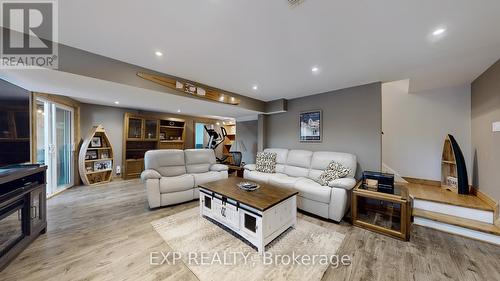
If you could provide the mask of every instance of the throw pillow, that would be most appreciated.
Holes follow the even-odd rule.
[[[327,186],[332,181],[346,176],[351,173],[350,169],[345,167],[341,164],[334,161],[333,161],[329,163],[329,164],[322,174],[319,177],[317,181],[320,185]]]
[[[256,158],[256,171],[267,173],[275,173],[276,165],[276,160],[277,154],[272,152],[258,152]]]

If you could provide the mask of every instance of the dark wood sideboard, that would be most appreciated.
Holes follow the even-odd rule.
[[[46,166],[30,165],[20,165],[0,169],[0,272],[20,253],[41,234],[45,233],[47,228],[46,211]]]

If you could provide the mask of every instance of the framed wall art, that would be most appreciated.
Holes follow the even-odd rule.
[[[314,110],[312,111],[307,111],[299,113],[299,138],[300,142],[322,142],[322,114],[321,110]]]

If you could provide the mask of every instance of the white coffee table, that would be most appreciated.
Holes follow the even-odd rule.
[[[239,188],[236,184],[245,180],[237,177],[229,177],[231,178],[205,184],[199,186],[200,196],[200,215],[210,218],[218,222],[227,227],[257,247],[259,253],[264,252],[265,246],[289,228],[295,226],[297,221],[297,216],[296,197],[299,192],[262,183],[260,188],[254,191],[246,191]]]

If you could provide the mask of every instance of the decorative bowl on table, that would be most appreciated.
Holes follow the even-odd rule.
[[[260,188],[260,185],[256,183],[252,182],[241,182],[236,185],[241,189],[247,191],[252,191],[257,189]]]

